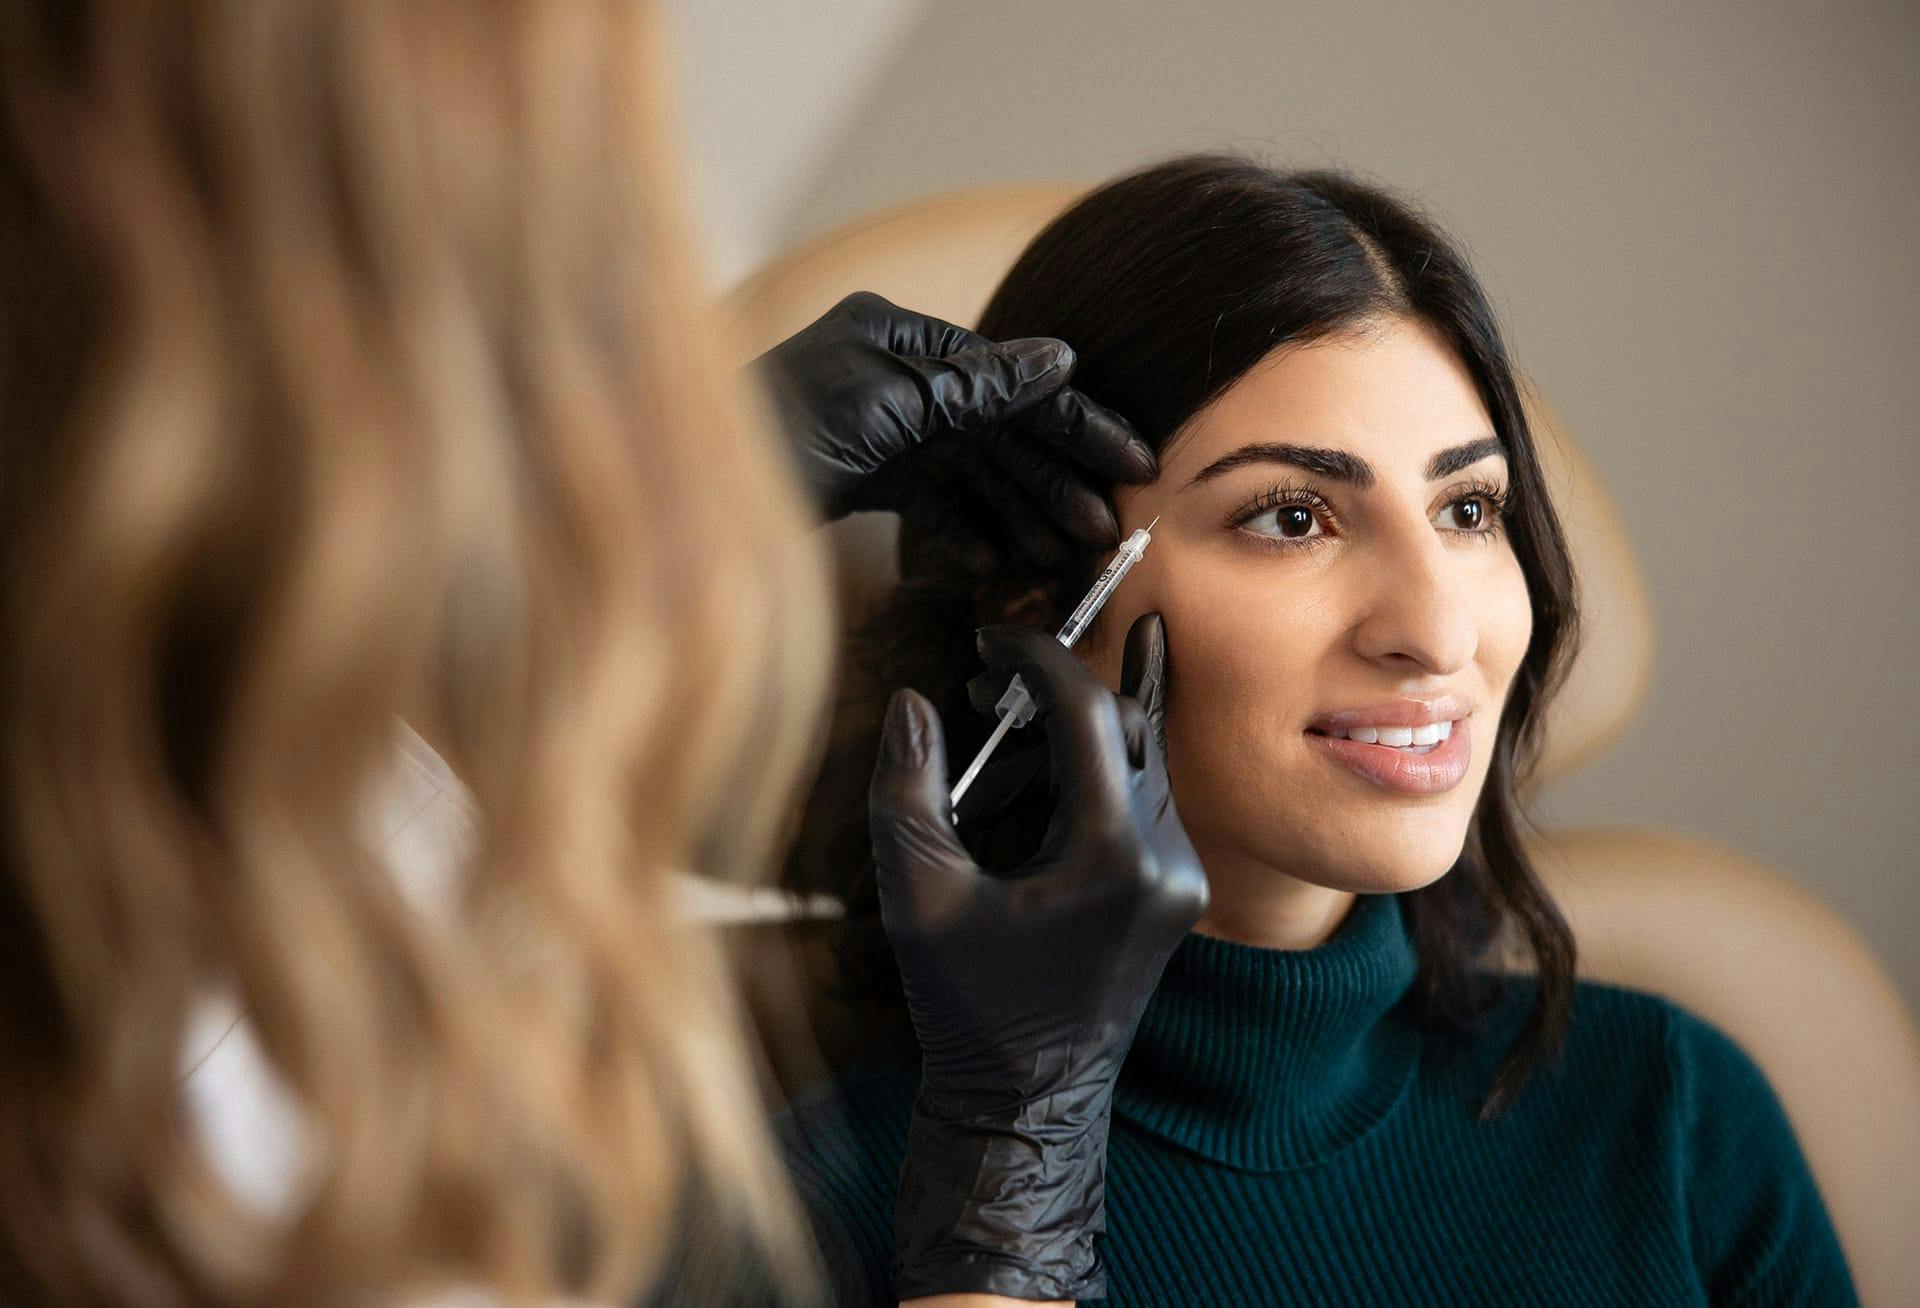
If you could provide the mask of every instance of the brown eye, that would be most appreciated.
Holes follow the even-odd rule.
[[[1322,496],[1310,488],[1277,486],[1268,489],[1230,517],[1224,525],[1254,539],[1262,545],[1283,549],[1310,548],[1333,538],[1322,525],[1322,520],[1337,528],[1338,519]]]
[[[1238,524],[1241,529],[1269,543],[1279,545],[1309,545],[1327,537],[1317,520],[1315,508],[1305,504],[1288,502],[1257,509]]]
[[[1447,503],[1443,511],[1455,514],[1454,525],[1442,527],[1460,536],[1490,540],[1503,538],[1509,510],[1508,492],[1495,486],[1477,483],[1464,489]]]

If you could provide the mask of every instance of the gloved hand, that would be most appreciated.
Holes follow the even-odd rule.
[[[1021,729],[1007,735],[963,797],[956,821],[970,832],[977,829],[987,817],[1050,799],[1052,758],[1044,733]],[[1123,650],[1123,693],[1138,701],[1147,713],[1164,769],[1167,756],[1164,722],[1166,659],[1162,618],[1156,613],[1142,615],[1129,630],[1128,643]],[[989,668],[967,683],[970,705],[983,717],[995,721],[997,705],[1014,673],[1009,667]]]
[[[752,367],[766,381],[807,487],[828,520],[862,509],[890,509],[958,540],[965,560],[976,569],[995,569],[1023,559],[1047,565],[1067,558],[1070,540],[1101,548],[1119,543],[1117,520],[1099,484],[1150,481],[1158,466],[1150,448],[1125,419],[1066,385],[1077,359],[1066,342],[1042,337],[996,343],[956,325],[901,308],[872,292],[856,292],[840,301],[821,318],[756,359]]]
[[[977,644],[992,673],[1022,676],[1044,728],[1057,807],[1034,858],[1006,877],[988,875],[967,855],[950,820],[943,729],[929,701],[909,689],[890,703],[869,799],[882,919],[897,958],[923,1061],[895,1213],[895,1294],[900,1298],[961,1291],[1066,1300],[1105,1295],[1105,1273],[1095,1238],[1104,1231],[1105,1145],[1115,1078],[1168,957],[1207,907],[1206,877],[1171,803],[1155,725],[1139,699],[1113,695],[1046,631],[1015,626],[982,627]],[[1165,653],[1158,614],[1137,620],[1127,637],[1121,685],[1156,700]]]

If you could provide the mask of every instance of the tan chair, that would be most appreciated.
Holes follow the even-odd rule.
[[[1920,1170],[1920,1033],[1887,974],[1848,922],[1790,879],[1731,849],[1658,831],[1622,827],[1548,831],[1530,843],[1541,873],[1578,938],[1581,977],[1660,993],[1724,1029],[1765,1069],[1799,1135],[1867,1304],[1906,1304],[1920,1296],[1916,1195]],[[811,322],[847,292],[869,289],[907,307],[966,325],[975,322],[995,284],[1030,238],[1082,190],[1070,184],[971,189],[894,207],[842,226],[781,256],[726,297],[722,311],[746,358]],[[1586,644],[1548,723],[1543,783],[1564,776],[1611,748],[1644,703],[1653,653],[1652,618],[1623,527],[1599,478],[1551,409],[1523,383],[1528,411],[1575,554],[1587,623]],[[892,582],[894,518],[862,513],[833,527],[844,601],[856,613]],[[818,1033],[830,1062],[859,1041],[844,1029]]]

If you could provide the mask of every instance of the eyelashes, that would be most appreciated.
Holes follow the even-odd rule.
[[[1326,534],[1290,538],[1243,530],[1247,524],[1264,513],[1295,506],[1317,512],[1336,528],[1343,522],[1325,498],[1311,483],[1299,484],[1284,482],[1271,486],[1226,517],[1223,527],[1241,530],[1259,545],[1279,549],[1312,548],[1334,538]],[[1457,488],[1457,492],[1443,508],[1452,511],[1462,504],[1483,500],[1482,527],[1449,529],[1456,535],[1496,540],[1505,536],[1513,509],[1512,491],[1482,477],[1475,477]]]

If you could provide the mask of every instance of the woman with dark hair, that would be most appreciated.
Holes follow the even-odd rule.
[[[1106,684],[1149,703],[1173,803],[1211,887],[1204,915],[1169,957],[1116,1074],[1075,1110],[1043,1075],[1008,1083],[1025,1117],[1001,1156],[967,1154],[965,1222],[946,1207],[930,1253],[925,1179],[955,1082],[944,1024],[979,1021],[964,973],[1002,967],[991,932],[929,964],[922,925],[907,930],[868,838],[865,796],[889,696],[926,704],[913,734],[934,756],[911,765],[882,752],[874,793],[914,766],[942,785],[981,745],[1004,677],[979,676],[982,624],[1056,628],[1109,555],[1048,531],[1040,504],[982,503],[956,478],[953,513],[902,522],[899,585],[855,634],[833,742],[785,877],[792,888],[840,895],[850,912],[836,952],[850,991],[905,999],[912,1018],[781,1121],[791,1169],[846,1303],[890,1303],[929,1283],[1039,1300],[1110,1295],[1112,1303],[1843,1303],[1854,1297],[1843,1255],[1785,1114],[1757,1065],[1717,1027],[1650,993],[1576,980],[1574,940],[1523,852],[1516,792],[1537,756],[1543,714],[1577,642],[1575,578],[1498,327],[1464,256],[1433,223],[1387,192],[1336,171],[1282,172],[1241,156],[1207,153],[1151,165],[1090,192],[1041,232],[1011,268],[976,326],[985,337],[1059,337],[1075,349],[1074,389],[1127,417],[1158,456],[1154,480],[1114,489],[1121,535],[1157,519],[1153,546],[1073,653]],[[926,827],[987,869],[1022,867],[1047,840],[1055,789],[1045,751],[1013,734],[987,793],[970,793],[953,828]],[[981,1214],[1067,1172],[1081,1178],[1071,1203],[1011,1205],[1036,1227],[1017,1232]],[[1016,561],[968,524],[997,512],[1033,520]],[[1533,974],[1503,978],[1487,962],[1509,931],[1526,944]],[[1028,992],[993,1015],[1008,1030],[1053,1001],[1027,972]],[[1092,920],[1063,950],[1097,957],[1112,946]],[[1017,904],[998,928],[1021,935]]]

